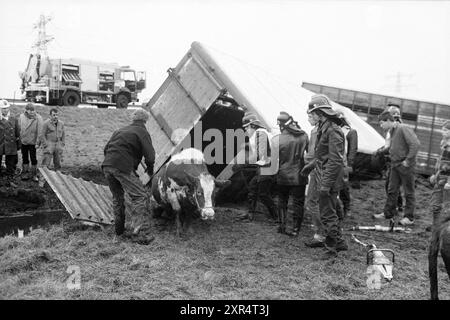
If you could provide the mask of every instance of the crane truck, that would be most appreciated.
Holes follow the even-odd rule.
[[[21,89],[26,101],[39,102],[49,105],[74,106],[81,104],[87,104],[96,105],[100,108],[106,108],[111,105],[120,108],[126,108],[130,102],[139,102],[138,95],[146,86],[146,75],[144,71],[137,72],[128,66],[120,66],[116,63],[106,63],[77,59],[51,59],[47,57],[43,57],[39,54],[30,54],[26,71],[18,73],[22,81]]]

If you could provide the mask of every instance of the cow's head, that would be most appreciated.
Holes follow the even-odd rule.
[[[215,179],[212,175],[207,172],[201,173],[198,178],[198,184],[196,184],[194,192],[194,198],[197,207],[203,220],[213,219],[215,214],[214,208],[215,202],[215,197],[218,190],[227,186],[231,183],[229,180],[219,180]]]
[[[190,205],[193,205],[200,215],[203,220],[213,219],[215,214],[214,207],[214,201],[216,192],[221,188],[232,183],[229,181],[216,180],[208,171],[202,151],[192,148],[188,148],[173,156],[167,166],[166,176],[173,178],[181,188],[187,188],[182,193],[184,197]]]

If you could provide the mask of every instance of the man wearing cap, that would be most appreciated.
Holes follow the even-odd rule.
[[[325,246],[325,258],[335,257],[338,251],[348,250],[347,243],[342,237],[339,219],[336,210],[337,197],[339,190],[343,187],[344,167],[344,135],[340,127],[338,126],[339,120],[336,112],[332,109],[331,104],[327,96],[320,94],[312,96],[309,108],[308,113],[315,113],[318,117],[319,123],[315,153],[315,168],[317,169],[319,177],[319,206],[321,221],[324,227],[326,236],[325,241],[320,245],[316,245],[317,241],[313,241],[306,246],[315,247]]]
[[[104,149],[104,160],[102,164],[102,169],[107,181],[113,197],[113,207],[115,218],[115,231],[117,235],[122,235],[125,230],[125,204],[124,193],[127,193],[131,200],[132,204],[131,224],[132,232],[132,236],[137,236],[148,218],[148,212],[146,197],[146,193],[143,185],[136,173],[136,171],[143,157],[144,157],[146,166],[146,174],[152,177],[155,158],[155,153],[150,135],[146,129],[145,124],[149,118],[149,113],[142,109],[137,109],[132,115],[132,123],[114,132]],[[147,241],[153,240],[153,236],[148,236]]]
[[[391,138],[391,134],[390,130],[386,130],[385,145],[378,149],[374,154],[377,156],[382,156],[386,159],[387,163],[386,177],[385,188],[386,196],[388,195],[390,174],[391,172],[391,167],[390,163],[389,150]],[[391,114],[396,122],[402,123],[400,110],[398,105],[392,104],[388,104],[385,109]],[[398,193],[397,204],[397,210],[402,213],[403,210],[403,200],[400,189]],[[381,215],[374,215],[375,219],[377,216],[383,218],[385,217]]]
[[[30,179],[29,174],[30,172],[33,181],[38,181],[37,174],[37,165],[36,150],[39,146],[43,122],[42,117],[36,113],[34,105],[31,103],[27,103],[24,113],[20,114],[19,118],[20,134],[20,138],[22,145],[21,149],[22,155],[22,180]],[[31,169],[29,165],[31,159]]]
[[[248,164],[257,166],[257,171],[255,175],[251,180],[248,187],[248,212],[240,216],[241,219],[253,220],[254,213],[256,212],[257,200],[259,199],[267,208],[272,219],[277,219],[277,209],[271,196],[270,192],[273,181],[273,175],[269,174],[272,172],[266,172],[262,173],[261,167],[270,168],[271,160],[271,149],[270,145],[269,134],[255,115],[250,112],[246,112],[242,120],[242,126],[249,138],[249,143],[245,146],[248,151]]]
[[[406,201],[404,212],[405,216],[398,222],[402,225],[412,225],[414,222],[415,200],[415,171],[416,157],[420,144],[419,140],[413,130],[401,123],[397,122],[392,114],[387,109],[379,115],[380,126],[386,131],[390,131],[391,135],[390,141],[389,152],[391,163],[391,171],[389,177],[388,197],[384,209],[383,213],[373,215],[374,218],[382,218],[391,219],[397,216],[397,201],[400,185],[403,187]]]
[[[344,112],[338,109],[337,113],[340,120],[340,126],[344,134],[345,138],[345,143],[344,164],[345,168],[344,173],[344,183],[343,187],[339,192],[339,198],[342,203],[342,208],[338,201],[338,211],[340,211],[341,219],[343,219],[349,215],[350,209],[351,200],[350,191],[349,176],[353,171],[353,166],[358,147],[358,135],[356,130],[352,128],[345,117]]]
[[[304,156],[308,143],[308,136],[287,112],[281,112],[277,118],[277,122],[280,128],[281,133],[278,138],[279,158],[279,167],[277,177],[278,192],[279,196],[278,211],[280,222],[279,232],[287,235],[296,236],[300,230],[304,214],[305,190],[307,182],[307,177],[301,176],[300,172],[303,168],[305,164]]]
[[[7,181],[11,187],[16,187],[14,181],[14,176],[18,159],[18,149],[20,149],[20,133],[19,126],[17,118],[11,116],[10,111],[10,104],[5,100],[1,99],[0,102],[0,164],[2,161],[3,155],[5,155],[6,173]]]

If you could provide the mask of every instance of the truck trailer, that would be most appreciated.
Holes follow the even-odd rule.
[[[96,105],[100,108],[105,108],[114,104],[117,108],[126,108],[130,102],[137,102],[139,93],[146,87],[146,72],[136,72],[128,66],[120,66],[116,63],[105,63],[79,59],[51,59],[47,57],[42,57],[38,54],[31,54],[25,71],[19,74],[22,81],[21,89],[26,101],[43,103],[48,105],[75,106],[79,104],[87,104]]]
[[[401,113],[403,123],[413,129],[421,143],[417,158],[416,172],[425,175],[432,175],[435,169],[436,161],[439,157],[440,153],[440,143],[442,136],[442,132],[441,128],[444,122],[450,119],[450,105],[439,103],[422,101],[366,92],[330,86],[307,82],[303,82],[302,87],[316,93],[321,93],[325,94],[334,101],[352,110],[368,123],[382,135],[384,135],[378,121],[378,115],[382,113],[387,104],[395,104],[399,106]]]

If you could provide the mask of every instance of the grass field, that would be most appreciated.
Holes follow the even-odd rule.
[[[350,245],[349,251],[343,253],[334,261],[320,261],[320,249],[309,249],[303,243],[313,235],[309,217],[305,218],[301,233],[296,239],[276,233],[276,226],[263,214],[257,215],[254,222],[242,222],[234,219],[243,207],[238,204],[223,205],[217,209],[217,219],[209,223],[195,222],[193,235],[176,238],[174,225],[161,222],[155,223],[152,229],[156,239],[147,246],[117,239],[111,227],[102,230],[84,226],[69,218],[46,229],[36,229],[22,239],[11,236],[0,238],[0,297],[4,299],[336,299],[343,300],[366,299],[428,299],[427,245],[430,233],[424,229],[431,224],[429,209],[430,190],[422,178],[417,185],[417,218],[411,234],[354,231],[360,240],[375,243],[380,248],[389,248],[395,251],[394,278],[391,283],[383,283],[381,290],[369,290],[366,285],[366,257],[364,248],[350,240],[350,231],[343,232]],[[104,184],[99,165],[103,158],[103,147],[114,130],[129,122],[130,110],[62,108],[61,119],[66,123],[67,139],[63,172]],[[353,198],[352,215],[345,223],[344,230],[353,225],[370,225],[386,223],[373,221],[370,214],[381,211],[385,200],[384,180],[362,181],[362,189],[352,189]],[[450,285],[441,260],[439,260],[440,299],[450,299]],[[67,286],[69,274],[65,272],[71,266],[78,266],[81,276],[81,290],[70,290]],[[49,203],[55,206],[55,198],[50,189],[46,188]],[[46,118],[49,107],[41,107],[37,110]]]

